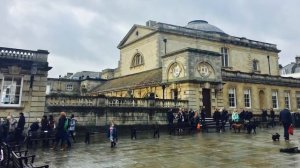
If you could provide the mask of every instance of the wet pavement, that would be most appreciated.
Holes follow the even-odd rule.
[[[291,136],[289,142],[283,141],[283,130],[280,126],[275,128],[263,129],[258,128],[256,135],[252,134],[250,135],[243,133],[235,133],[228,131],[224,133],[198,133],[190,135],[186,135],[176,136],[165,133],[161,133],[160,139],[153,139],[150,134],[145,133],[136,140],[131,140],[129,136],[120,137],[116,148],[110,149],[110,143],[105,139],[103,135],[96,134],[91,143],[87,145],[82,142],[74,143],[72,149],[65,151],[54,151],[47,148],[31,149],[30,152],[36,154],[36,160],[37,164],[47,163],[52,168],[108,168],[112,167],[121,168],[175,168],[173,167],[196,168],[202,167],[209,168],[220,167],[225,168],[240,167],[244,168],[251,167],[260,167],[265,168],[272,167],[300,167],[300,154],[288,154],[279,152],[280,148],[299,146],[300,135],[299,130],[295,130],[295,135]],[[277,132],[281,135],[279,142],[273,142],[270,135]]]

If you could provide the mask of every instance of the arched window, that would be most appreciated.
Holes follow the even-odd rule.
[[[131,63],[131,67],[133,67],[140,66],[144,64],[144,60],[142,55],[139,53],[137,53],[133,58]]]

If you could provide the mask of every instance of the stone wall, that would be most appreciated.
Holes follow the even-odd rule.
[[[62,111],[66,111],[68,118],[72,114],[74,114],[77,120],[79,125],[84,126],[104,126],[108,125],[112,121],[118,125],[151,125],[157,123],[163,125],[167,124],[166,118],[166,114],[169,109],[141,108],[111,108],[113,107],[105,108],[71,108],[61,107],[57,108],[50,108],[44,115],[53,115],[58,122],[59,114]]]

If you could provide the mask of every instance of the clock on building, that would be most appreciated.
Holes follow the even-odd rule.
[[[205,64],[201,63],[200,65],[199,63],[198,70],[199,74],[204,77],[206,77],[210,75],[209,67]]]

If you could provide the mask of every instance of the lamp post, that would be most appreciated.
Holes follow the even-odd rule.
[[[165,84],[162,85],[163,95],[163,108],[164,106],[165,95],[165,91],[166,85]]]

